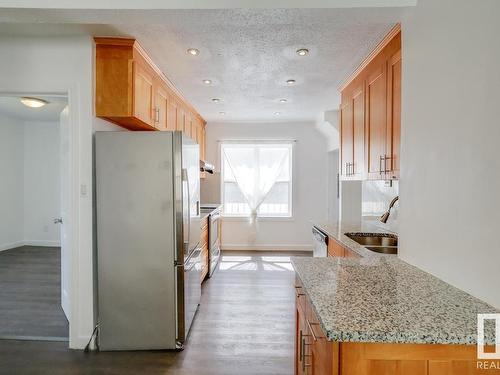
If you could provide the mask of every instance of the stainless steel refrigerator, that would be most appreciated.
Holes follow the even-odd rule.
[[[97,258],[98,328],[98,341],[100,350],[179,349],[183,346],[200,302],[201,291],[200,280],[200,207],[199,146],[180,132],[95,132]]]

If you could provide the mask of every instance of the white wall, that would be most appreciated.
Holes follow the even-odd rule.
[[[338,178],[339,168],[339,148],[335,149],[337,150],[329,151],[327,155],[327,176],[328,182],[327,187],[328,211],[328,215],[327,219],[331,222],[336,222],[339,220],[340,208],[340,186]]]
[[[24,167],[24,129],[23,122],[18,120],[9,118],[0,114],[0,213],[0,251],[23,245],[24,236],[23,229],[24,197],[22,188],[24,177],[23,171]]]
[[[72,212],[71,223],[73,227],[72,246],[72,270],[71,303],[70,348],[83,348],[89,339],[94,325],[92,226],[92,138],[94,117],[93,112],[93,42],[90,37],[36,37],[32,38],[0,37],[0,50],[9,52],[2,54],[0,61],[0,87],[2,91],[28,93],[69,93],[69,105],[72,130],[72,146],[74,151],[71,162],[72,182],[71,198],[72,202]]]
[[[207,127],[207,160],[216,164],[216,169],[220,172],[219,159],[219,140],[248,139],[292,139],[297,140],[294,147],[293,182],[293,218],[289,220],[285,219],[259,219],[257,236],[254,242],[249,241],[248,226],[247,222],[236,219],[227,219],[223,220],[222,241],[223,248],[230,249],[237,249],[310,250],[312,246],[311,235],[311,220],[325,220],[327,216],[327,158],[325,138],[316,130],[315,123],[209,123]],[[220,202],[220,174],[216,173],[202,182],[202,202]]]
[[[60,216],[60,165],[59,122],[45,122],[24,122],[24,129],[24,240],[26,244],[45,246],[60,246],[60,225],[54,224],[53,219]]]
[[[499,152],[500,130],[500,71],[498,65],[500,60],[499,25],[500,4],[499,0],[419,0],[416,8],[403,24],[403,95],[402,142],[399,225],[400,233],[400,257],[495,306],[500,308],[500,245],[498,239],[500,220],[500,159]]]

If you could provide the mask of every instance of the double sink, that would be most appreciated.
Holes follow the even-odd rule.
[[[375,252],[383,254],[397,254],[398,246],[398,238],[396,235],[385,233],[345,233],[345,235],[359,244],[365,247],[369,250]]]

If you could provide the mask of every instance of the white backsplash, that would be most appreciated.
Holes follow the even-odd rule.
[[[385,212],[386,212],[390,203],[394,197],[399,195],[399,181],[392,181],[392,186],[384,181],[363,181],[362,186],[362,216],[364,220],[373,220],[373,223],[379,227],[392,232],[398,232],[398,218],[399,200],[394,206],[391,211],[391,214],[386,224],[379,221],[380,216]]]

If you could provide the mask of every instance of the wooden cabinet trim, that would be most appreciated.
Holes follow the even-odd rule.
[[[389,32],[384,38],[375,48],[361,63],[338,88],[339,91],[342,91],[346,89],[360,74],[381,52],[401,31],[401,24],[397,23]]]

